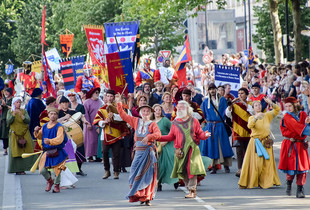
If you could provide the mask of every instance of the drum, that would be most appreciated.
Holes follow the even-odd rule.
[[[82,115],[82,113],[80,112],[78,112],[76,113],[69,118],[69,121],[74,122],[79,124],[79,120],[81,119]]]
[[[83,132],[80,126],[76,123],[72,121],[69,121],[63,124],[63,125],[65,129],[66,133],[68,137],[69,138],[70,138],[76,143],[77,147],[79,147],[83,145]]]

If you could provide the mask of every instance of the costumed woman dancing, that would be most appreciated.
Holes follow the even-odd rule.
[[[153,142],[161,137],[161,133],[156,123],[151,121],[150,117],[153,110],[149,105],[140,106],[137,110],[142,118],[134,117],[127,115],[123,109],[122,104],[122,100],[120,94],[117,94],[115,100],[117,104],[117,109],[121,118],[125,121],[130,124],[131,127],[135,129],[135,153],[134,158],[132,162],[129,179],[130,190],[127,196],[130,202],[135,202],[140,201],[143,205],[144,201],[147,206],[151,205],[150,201],[153,199],[156,183],[157,165],[157,160],[155,155],[156,147]]]
[[[280,124],[280,126],[283,137],[285,137],[281,145],[280,159],[278,168],[286,174],[286,181],[287,185],[286,194],[290,196],[291,194],[291,186],[294,179],[295,175],[297,175],[297,179],[296,181],[297,187],[296,198],[304,198],[305,196],[303,189],[303,185],[306,183],[307,173],[309,169],[310,164],[308,152],[308,142],[304,140],[306,139],[307,135],[310,135],[310,119],[304,111],[300,111],[295,97],[289,97],[285,99],[285,108],[287,112],[284,116]]]
[[[273,103],[269,98],[265,97],[264,99],[271,107],[272,105],[273,110],[265,113],[261,113],[262,106],[260,101],[253,101],[252,104],[255,114],[254,116],[250,116],[248,120],[248,126],[251,130],[251,138],[246,151],[243,162],[241,174],[239,182],[239,188],[247,188],[260,187],[265,189],[271,187],[275,185],[279,186],[281,183],[277,171],[274,157],[273,148],[273,141],[269,138],[270,132],[270,124],[273,118],[278,115],[280,111],[280,107]]]
[[[24,159],[20,156],[24,153],[34,153],[34,144],[30,135],[29,128],[30,118],[26,110],[21,109],[21,104],[22,100],[19,96],[12,99],[12,108],[7,112],[7,116],[6,121],[8,126],[10,126],[9,137],[9,162],[8,173],[16,173],[16,175],[24,175],[25,171],[29,171],[36,160],[37,156],[32,156]]]
[[[171,175],[174,163],[174,155],[175,151],[174,147],[173,142],[157,142],[158,154],[159,154],[158,165],[158,191],[162,191],[162,185],[163,183],[170,184],[175,184],[179,181],[178,180],[177,178],[172,178],[170,177]],[[160,104],[155,104],[154,106],[153,104],[154,114],[154,122],[156,122],[160,130],[162,135],[168,135],[171,128],[171,121],[166,117],[164,117],[163,113],[163,109]]]

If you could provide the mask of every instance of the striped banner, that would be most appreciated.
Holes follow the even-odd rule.
[[[70,59],[62,59],[64,60],[60,60],[61,74],[62,74],[65,87],[66,90],[74,90],[75,86],[75,80],[74,76],[72,60]]]

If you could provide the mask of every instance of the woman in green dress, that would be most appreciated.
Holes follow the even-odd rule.
[[[9,135],[9,164],[8,173],[16,173],[16,175],[24,175],[25,171],[29,171],[34,163],[37,157],[36,155],[24,159],[20,156],[24,153],[33,153],[34,151],[33,142],[29,130],[30,117],[25,109],[21,109],[21,105],[22,99],[19,97],[15,97],[12,102],[12,108],[8,111],[7,116],[7,124],[10,128]]]
[[[174,150],[175,152],[174,143],[172,142],[157,142],[158,151],[159,155],[158,164],[158,191],[162,191],[162,185],[163,183],[170,184],[174,184],[178,182],[178,178],[170,178],[174,164]],[[153,106],[154,112],[155,110],[153,119],[157,124],[160,130],[162,135],[168,135],[171,127],[171,122],[168,118],[164,117],[163,113],[162,108],[158,103]]]

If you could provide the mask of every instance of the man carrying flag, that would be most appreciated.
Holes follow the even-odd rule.
[[[145,59],[144,60],[144,68],[142,70],[138,71],[135,81],[136,85],[139,86],[147,82],[151,84],[153,87],[154,81],[154,76],[153,78],[154,72],[155,70],[150,68],[151,63],[151,59],[147,58]]]
[[[191,53],[188,36],[187,37],[179,58],[176,65],[175,70],[177,73],[179,80],[178,79],[178,84],[181,88],[181,86],[185,86],[187,85],[186,72],[186,63],[192,60]]]

